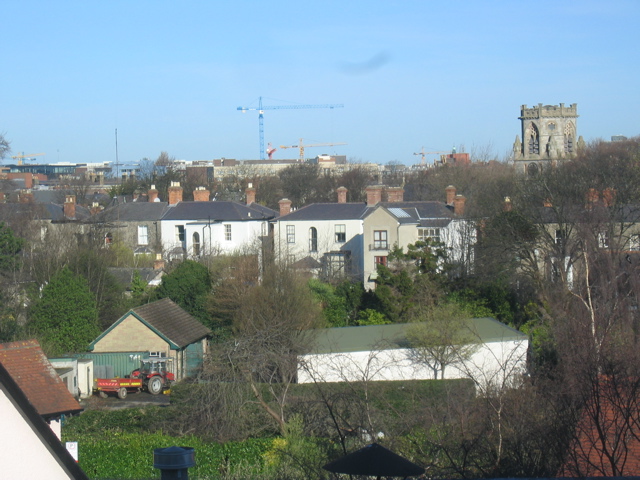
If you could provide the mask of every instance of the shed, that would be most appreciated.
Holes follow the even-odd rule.
[[[212,332],[195,318],[168,298],[165,298],[130,310],[113,324],[89,345],[89,350],[95,353],[134,352],[148,352],[153,356],[165,356],[172,360],[176,380],[180,380],[195,373],[196,369],[201,365],[207,349],[207,342]]]
[[[434,378],[432,368],[416,361],[406,335],[411,324],[391,324],[323,329],[315,331],[311,349],[299,358],[298,383],[316,382],[418,380]],[[477,346],[468,358],[448,366],[445,372],[445,379],[471,378],[481,390],[489,386],[515,381],[525,372],[528,347],[528,336],[492,318],[474,318],[467,321],[465,326],[473,335],[473,343]]]

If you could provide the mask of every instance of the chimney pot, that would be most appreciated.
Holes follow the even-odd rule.
[[[194,201],[199,202],[208,202],[210,198],[210,191],[208,190],[204,187],[197,187],[194,191],[193,193]]]
[[[460,195],[456,195],[453,201],[454,209],[454,214],[458,216],[462,216],[464,215],[466,199],[464,196]]]
[[[367,202],[367,206],[374,206],[382,201],[382,193],[383,187],[379,185],[374,185],[366,187]]]
[[[249,183],[247,189],[245,190],[246,198],[246,205],[250,205],[256,202],[256,191],[257,190],[252,187],[252,183]]]
[[[171,185],[168,190],[169,196],[169,205],[174,205],[180,202],[182,202],[183,190],[179,182],[171,182]]]

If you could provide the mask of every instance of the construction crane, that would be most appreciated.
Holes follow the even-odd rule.
[[[425,159],[427,154],[437,154],[450,153],[447,151],[434,151],[426,152],[424,151],[424,147],[422,147],[421,151],[416,153],[413,153],[413,155],[421,155],[421,164],[425,164]]]
[[[341,145],[348,145],[345,143],[331,143],[309,144],[304,144],[302,137],[298,145],[284,146],[280,146],[281,149],[294,148],[299,148],[299,154],[300,162],[304,162],[304,149],[310,147],[332,146]]]
[[[24,152],[20,152],[19,154],[11,157],[13,159],[18,161],[20,165],[24,159],[28,159],[32,157],[45,155],[45,153],[27,154],[25,156]]]
[[[245,113],[248,111],[258,111],[259,115],[259,130],[260,152],[260,159],[265,160],[264,137],[264,127],[263,123],[264,119],[264,110],[294,109],[326,108],[342,108],[344,104],[332,104],[310,105],[288,105],[266,106],[262,105],[262,97],[259,97],[259,103],[257,108],[253,107],[238,107],[236,109]]]

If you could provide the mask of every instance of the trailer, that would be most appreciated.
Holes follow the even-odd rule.
[[[129,393],[138,393],[143,388],[143,380],[136,378],[118,378],[104,379],[98,378],[94,380],[94,389],[101,397],[106,398],[109,393],[116,393],[119,399],[125,399]]]

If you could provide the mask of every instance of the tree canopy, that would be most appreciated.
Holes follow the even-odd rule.
[[[65,267],[52,277],[50,282],[42,288],[41,295],[35,302],[30,312],[30,320],[29,325],[41,339],[43,347],[50,357],[73,352],[85,351],[88,344],[98,336],[100,332],[98,325],[98,313],[95,297],[91,292],[85,279],[81,276],[74,274],[69,268]]]

